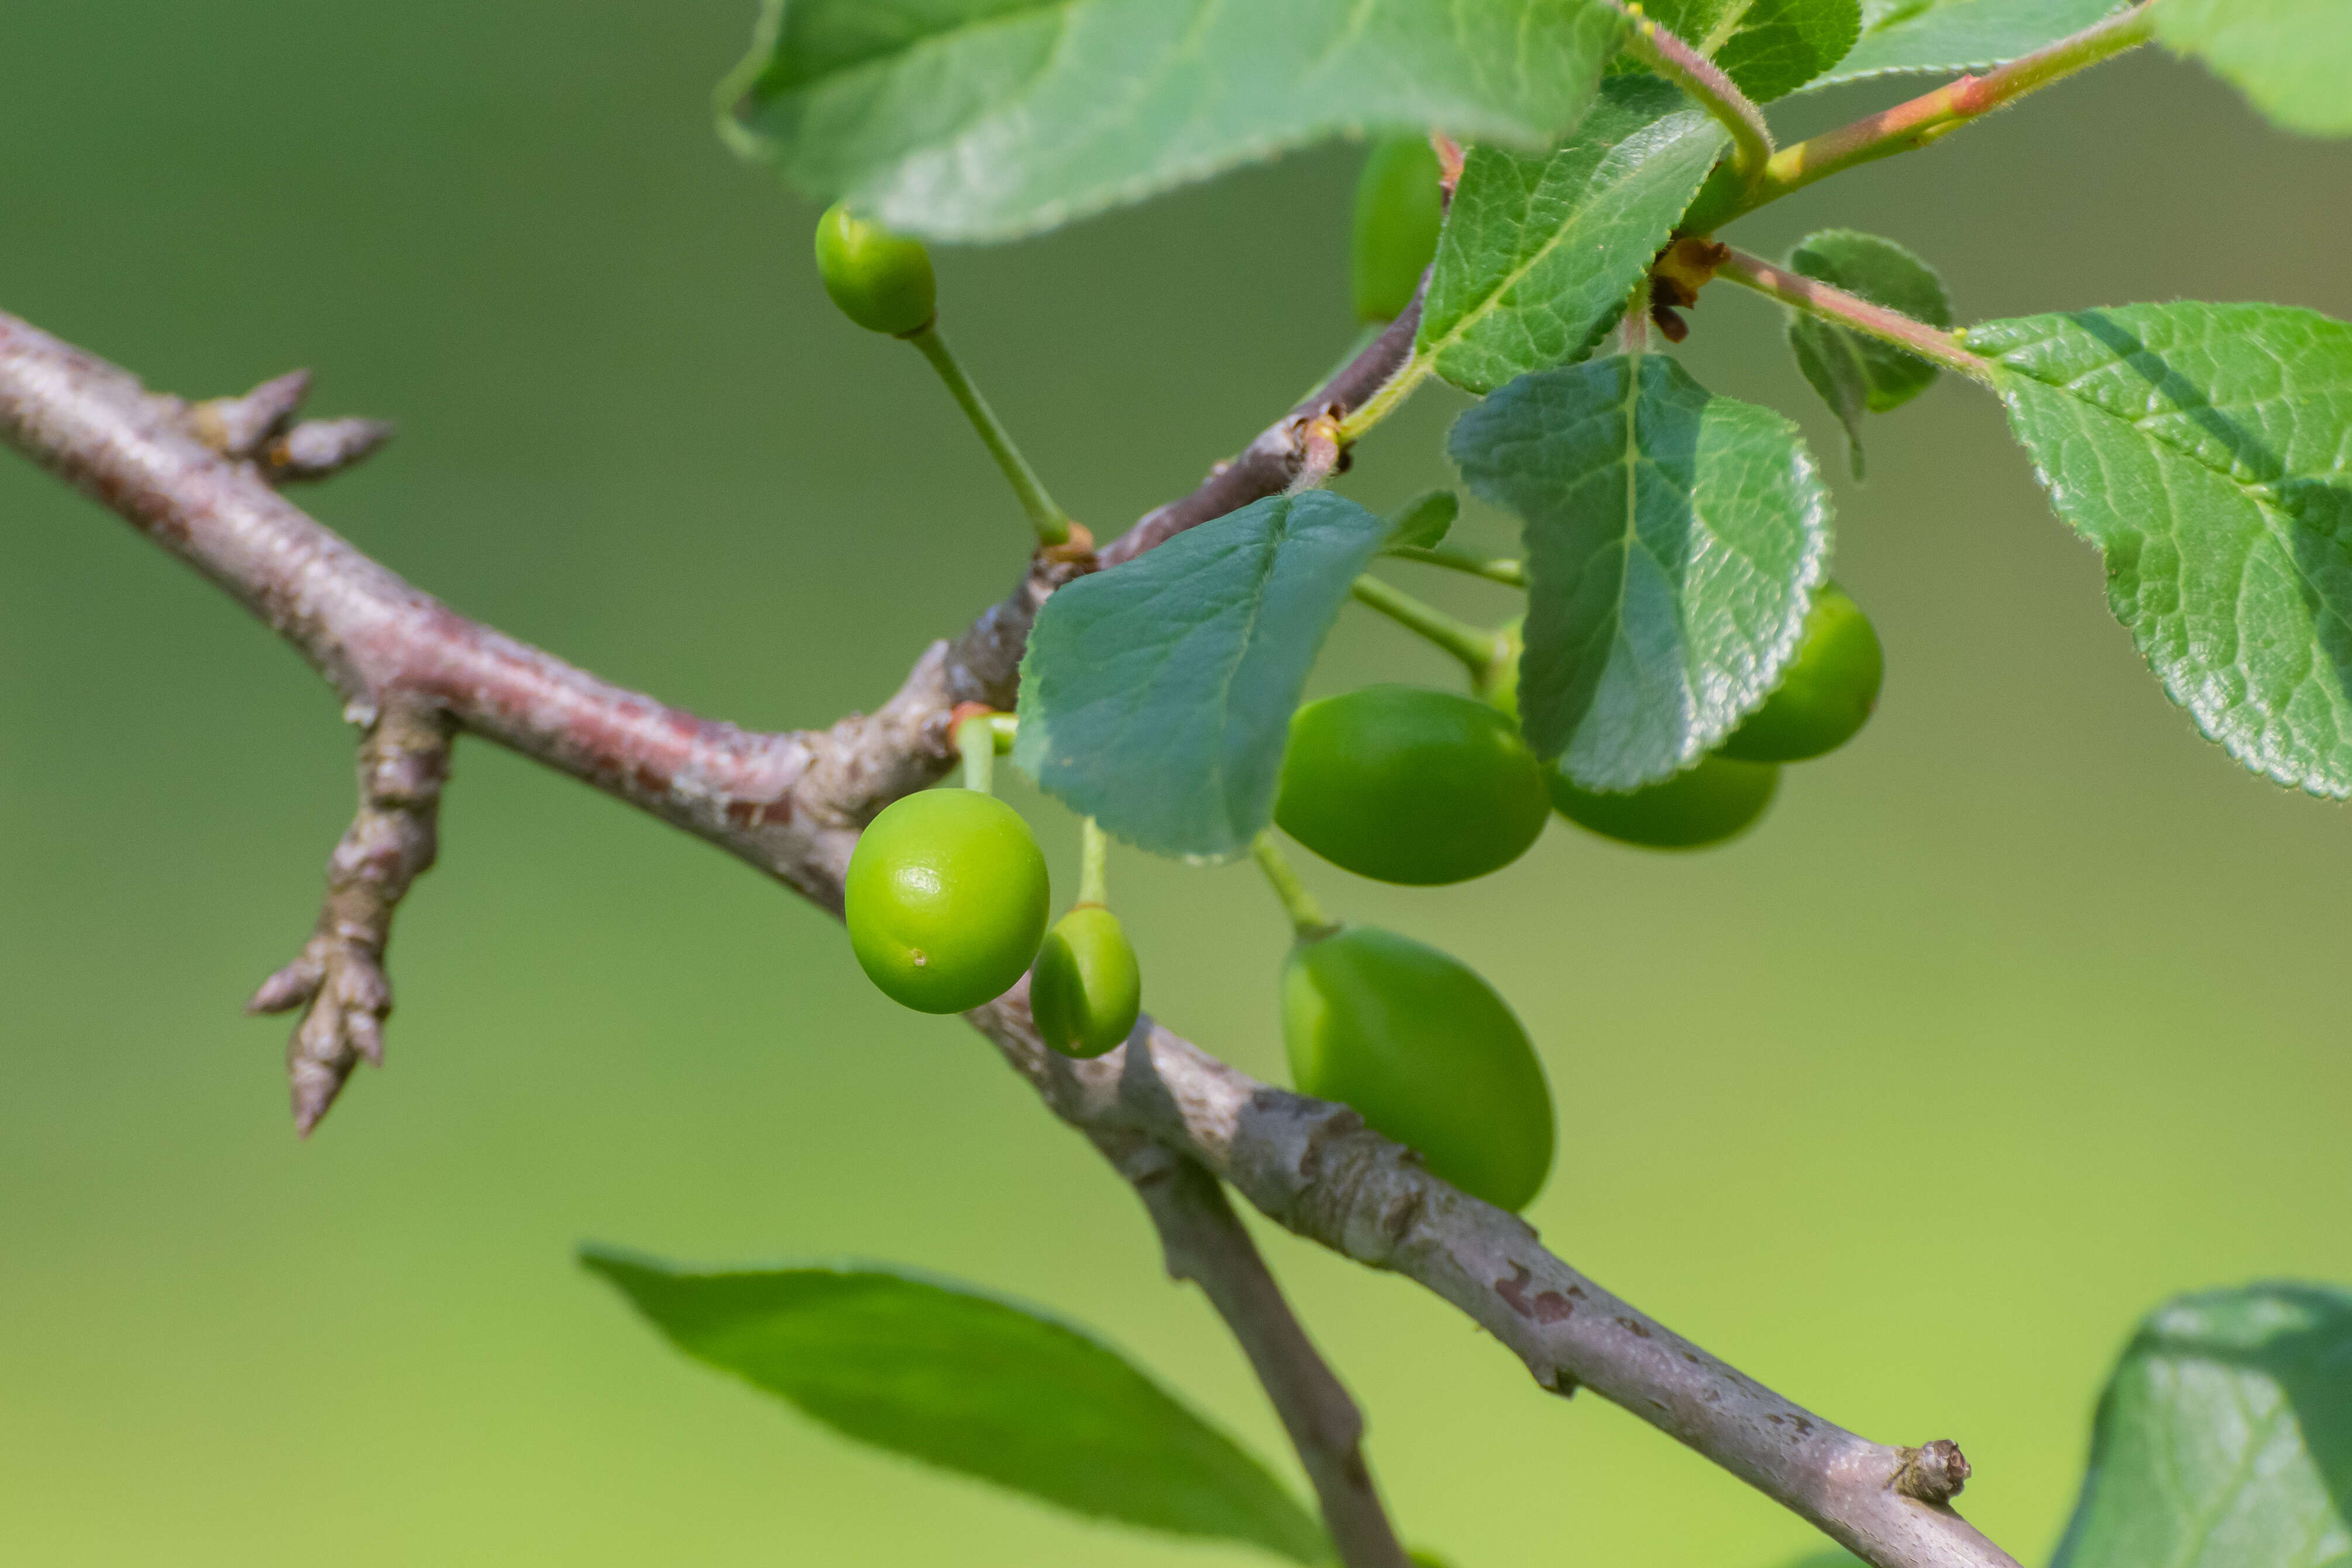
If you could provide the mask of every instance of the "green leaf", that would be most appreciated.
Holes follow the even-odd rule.
[[[1861,39],[1837,66],[1810,85],[1818,88],[1874,76],[1895,73],[1975,70],[2004,63],[2088,26],[2118,7],[2116,0],[1864,0]]]
[[[1560,757],[1571,779],[1589,790],[1625,791],[1669,777],[1694,764],[1769,693],[1797,647],[1813,589],[1824,580],[1832,506],[1796,426],[1775,412],[1706,393],[1671,358],[1644,354],[1523,376],[1462,416],[1450,437],[1450,451],[1474,492],[1520,515],[1524,522],[1530,592],[1518,689],[1524,731],[1539,756]]]
[[[581,1262],[616,1287],[683,1352],[779,1396],[845,1436],[1028,1494],[1080,1514],[1176,1534],[1244,1542],[1303,1564],[1325,1561],[1329,1549],[1320,1528],[1260,1463],[1100,1341],[1042,1313],[963,1287],[874,1268],[815,1267],[735,1272],[694,1272],[618,1250],[587,1246]]]
[[[2176,52],[2197,57],[2246,94],[2267,117],[2282,127],[2316,136],[2352,135],[2352,10],[2340,0],[2163,0],[2154,10],[2158,38]]]
[[[1445,5],[1308,0],[769,0],[751,54],[718,89],[721,133],[741,153],[772,163],[790,184],[820,201],[840,199],[901,233],[942,239],[993,241],[1043,229],[1343,132],[1448,130],[1455,135],[1541,149],[1577,123],[1591,103],[1601,65],[1616,47],[1622,18],[1601,0],[1453,0]]]
[[[2352,1294],[2315,1284],[2269,1283],[2178,1299],[2150,1314],[2124,1354],[2100,1401],[2087,1478],[2054,1568],[2339,1568],[2352,1561]]]
[[[1654,0],[1643,6],[1646,15],[1714,60],[1752,100],[1762,103],[1791,93],[1838,64],[1858,40],[1862,13],[1860,0]]]
[[[1863,477],[1862,416],[1866,412],[1890,412],[1926,390],[1939,374],[1934,364],[1906,351],[1803,312],[1790,312],[1788,338],[1802,374],[1842,421],[1848,437],[1851,466],[1855,479]],[[1948,300],[1939,278],[1919,258],[1895,242],[1851,230],[1820,230],[1799,243],[1788,258],[1790,269],[1944,329],[1953,323]]]
[[[1525,157],[1486,145],[1470,149],[1442,237],[1416,347],[1445,379],[1474,392],[1487,393],[1518,374],[1584,358],[1613,324],[1727,142],[1724,129],[1668,85],[1648,77],[1612,78],[1579,132],[1549,157]]]
[[[2134,305],[1990,323],[1969,330],[1969,346],[1995,359],[2012,431],[2031,454],[2061,518],[2105,554],[2110,605],[2177,703],[2244,765],[2278,782],[2338,799],[2352,794],[2352,326],[2282,305]]]
[[[1389,516],[1389,532],[1382,548],[1431,548],[1442,542],[1459,513],[1459,500],[1452,490],[1439,489],[1423,493]]]
[[[1212,860],[1241,854],[1269,821],[1289,723],[1315,657],[1359,574],[1389,539],[1389,521],[1328,491],[1268,498],[1181,533],[1145,554],[1059,589],[1038,616],[1023,663],[1013,760],[1055,797],[1119,837],[1154,853]]]

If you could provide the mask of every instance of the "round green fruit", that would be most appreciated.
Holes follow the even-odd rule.
[[[1140,1008],[1140,979],[1137,958],[1117,918],[1100,904],[1082,904],[1070,910],[1044,939],[1032,973],[1030,997],[1033,1016],[1045,1042],[1062,1054],[1080,1058],[1098,1057],[1121,1044],[1137,1024]]]
[[[1513,861],[1535,841],[1549,816],[1544,772],[1505,716],[1489,705],[1457,695],[1401,685],[1380,685],[1307,704],[1292,719],[1274,816],[1284,830],[1314,852],[1350,871],[1380,880],[1416,886],[1451,883],[1483,876]]]
[[[936,281],[927,249],[920,242],[896,236],[877,226],[856,217],[837,203],[820,216],[814,248],[823,282],[832,300],[851,321],[870,331],[898,336],[913,335],[930,324],[936,314]]]
[[[1357,185],[1353,225],[1353,303],[1359,320],[1383,323],[1401,314],[1410,303],[1436,249],[1444,217],[1439,160],[1426,137],[1401,137],[1374,143]]]
[[[1743,833],[1759,818],[1776,793],[1780,766],[1708,755],[1695,767],[1666,781],[1628,793],[1585,792],[1556,768],[1549,780],[1552,803],[1565,816],[1593,832],[1629,844],[1661,849],[1693,849],[1723,843]]]
[[[1751,763],[1787,763],[1820,756],[1848,742],[1871,717],[1885,676],[1883,649],[1871,622],[1854,601],[1832,584],[1819,593],[1805,622],[1799,652],[1765,703],[1744,721],[1720,747],[1720,755]]]
[[[856,843],[845,879],[845,915],[855,953],[866,974],[887,995],[919,1012],[944,1014],[968,1010],[999,996],[1019,979],[1039,950],[1051,904],[1046,866],[1028,826],[1017,812],[988,795],[967,789],[934,789],[901,799],[877,816]]]
[[[1374,1129],[1420,1152],[1433,1173],[1472,1194],[1508,1210],[1521,1209],[1539,1191],[1551,1165],[1555,1136],[1554,1112],[1543,1071],[1524,1029],[1503,999],[1472,970],[1441,952],[1379,928],[1344,925],[1323,936],[1302,938],[1286,960],[1282,984],[1285,1043],[1294,1084],[1300,1092],[1349,1105]]]

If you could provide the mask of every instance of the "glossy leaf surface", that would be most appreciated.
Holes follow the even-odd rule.
[[[1630,790],[1687,769],[1765,699],[1797,647],[1813,589],[1824,577],[1832,510],[1815,464],[1793,425],[1770,410],[1710,395],[1671,358],[1626,355],[1522,377],[1461,417],[1451,437],[1451,453],[1475,493],[1518,514],[1524,522],[1530,595],[1517,689],[1523,729],[1538,756],[1559,757],[1570,778],[1587,789]]]
[[[2163,0],[2155,14],[2159,39],[2176,51],[2198,58],[2243,91],[2268,118],[2287,129],[2315,135],[2352,135],[2352,8],[2338,0]]]
[[[1240,853],[1269,821],[1289,723],[1315,656],[1360,572],[1388,540],[1390,522],[1346,499],[1320,490],[1267,499],[1179,534],[1143,555],[1064,586],[1048,600],[1032,631],[1023,666],[1013,760],[1050,793],[1118,837],[1156,853],[1214,860]]]
[[[2242,763],[2281,783],[2339,799],[2352,794],[2352,326],[2287,306],[2177,303],[2131,306],[1988,323],[1969,331],[1969,346],[1995,359],[2012,431],[2028,450],[2060,516],[2105,557],[2109,604],[2175,700]]]
[[[1613,78],[1579,132],[1549,156],[1527,157],[1492,146],[1470,149],[1440,247],[1417,344],[1444,378],[1473,392],[1487,393],[1519,374],[1583,359],[1615,321],[1728,140],[1719,125],[1667,84],[1639,76]]]
[[[1259,1462],[1104,1343],[1047,1315],[965,1288],[871,1268],[822,1267],[719,1272],[691,1271],[615,1250],[586,1247],[582,1262],[617,1288],[679,1351],[778,1396],[845,1436],[1005,1487],[1084,1515],[1177,1534],[1246,1542],[1301,1563],[1320,1562],[1329,1549],[1320,1528]]]
[[[1040,230],[1343,132],[1449,130],[1455,136],[1541,149],[1582,119],[1622,25],[1617,13],[1597,0],[769,0],[751,53],[719,89],[721,131],[741,152],[772,163],[791,185],[819,200],[836,199],[902,233],[940,239],[998,240]]]
[[[2272,1283],[2181,1298],[2153,1312],[2127,1348],[2100,1400],[2088,1476],[2054,1568],[2336,1568],[2352,1560],[2352,1294],[2322,1286]]]

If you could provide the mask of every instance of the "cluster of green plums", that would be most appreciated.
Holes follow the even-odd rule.
[[[935,1014],[963,1012],[994,1000],[1030,972],[1032,1010],[1040,1033],[1053,1047],[1075,1057],[1100,1056],[1120,1044],[1134,1028],[1141,1010],[1139,964],[1118,919],[1100,904],[1078,903],[1049,930],[1050,886],[1045,859],[1024,817],[991,795],[970,789],[941,787],[900,799],[877,816],[856,842],[845,881],[845,915],[855,954],[867,976],[889,996],[913,1010]]]
[[[1377,686],[1308,704],[1294,714],[1274,816],[1283,830],[1327,860],[1371,879],[1413,886],[1460,882],[1501,869],[1531,847],[1555,809],[1592,831],[1644,847],[1684,848],[1725,841],[1755,822],[1773,795],[1781,763],[1822,754],[1853,736],[1874,706],[1883,669],[1877,637],[1853,601],[1832,586],[1814,604],[1799,653],[1779,689],[1717,752],[1675,779],[1625,795],[1587,793],[1526,749],[1517,721],[1517,628],[1477,699],[1402,686]],[[1524,1207],[1549,1175],[1557,1136],[1551,1097],[1532,1042],[1507,1003],[1474,971],[1440,951],[1379,928],[1345,924],[1302,930],[1285,963],[1280,990],[1285,1047],[1297,1088],[1346,1104],[1460,1189],[1509,1210]],[[857,962],[880,990],[909,1008],[936,1015],[971,1010],[1001,996],[1029,973],[1031,1009],[1042,1037],[1067,1056],[1098,1057],[1125,1041],[1140,1018],[1140,968],[1118,919],[1101,903],[1081,901],[1048,929],[1052,896],[1045,860],[1024,819],[982,789],[936,788],[895,802],[858,838],[845,877],[845,916]],[[1424,144],[1403,143],[1375,155],[1360,195],[1356,305],[1369,320],[1394,314],[1409,300],[1436,237],[1435,159]],[[820,220],[814,250],[826,291],[853,321],[876,332],[919,338],[935,321],[935,284],[926,251],[835,207]]]

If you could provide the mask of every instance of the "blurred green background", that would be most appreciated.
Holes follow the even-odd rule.
[[[968,1278],[1093,1323],[1286,1467],[1278,1429],[1198,1296],[1166,1284],[1136,1204],[961,1024],[899,1012],[864,984],[834,925],[721,856],[478,742],[462,748],[437,868],[401,919],[390,1068],[364,1074],[307,1146],[288,1129],[278,1020],[242,1020],[241,999],[303,940],[350,795],[350,743],[323,689],[270,635],[119,522],[10,457],[0,472],[0,1560],[37,1564],[1219,1563],[1243,1557],[1094,1528],[859,1450],[672,1354],[569,1260],[584,1237],[705,1261],[862,1254]],[[1762,831],[1726,852],[1665,859],[1555,829],[1492,882],[1416,894],[1311,872],[1330,902],[1468,955],[1517,1003],[1544,1048],[1566,1127],[1559,1168],[1530,1215],[1563,1255],[1761,1379],[1876,1437],[1959,1437],[1978,1468],[1968,1511],[2031,1562],[2058,1535],[2105,1365],[2137,1313],[2171,1291],[2273,1275],[2352,1279],[2344,813],[2244,776],[2168,705],[2103,607],[2097,561],[2052,520],[1989,398],[1949,382],[1874,428],[1872,483],[1844,483],[1836,431],[1785,361],[1777,310],[1726,287],[1696,311],[1688,360],[1713,387],[1795,412],[1840,480],[1839,574],[1875,615],[1892,671],[1879,720],[1848,752],[1795,771]],[[455,605],[695,710],[761,725],[818,724],[883,698],[928,638],[955,630],[1018,571],[1022,521],[917,358],[837,319],[806,260],[812,209],[721,151],[704,106],[749,32],[751,0],[175,4],[16,7],[0,111],[0,305],[190,395],[317,366],[316,411],[396,417],[399,443],[305,504]],[[1107,534],[1234,448],[1313,379],[1347,338],[1344,222],[1355,154],[1312,153],[1018,247],[940,256],[947,328],[1066,503]],[[1765,253],[1832,222],[1888,233],[1940,264],[1964,318],[2174,296],[2279,299],[2352,317],[2352,150],[2281,137],[2193,68],[2135,58],[1915,156],[1808,191],[1734,231]],[[1269,1253],[1370,1416],[1372,1457],[1409,1533],[1461,1562],[1769,1568],[1818,1541],[1790,1517],[1598,1399],[1559,1403],[1433,1297],[1268,1232]],[[1248,868],[1194,871],[1122,858],[1114,871],[1161,1015],[1256,1073],[1279,1076],[1273,984],[1285,928]],[[1345,487],[1376,505],[1444,481],[1441,394],[1370,439]],[[1318,679],[1449,679],[1439,658],[1351,612]],[[1820,127],[1896,96],[1883,87],[1782,107],[1787,127]],[[1398,567],[1413,589],[1499,618],[1501,591]],[[1074,825],[1018,787],[1069,887]]]

